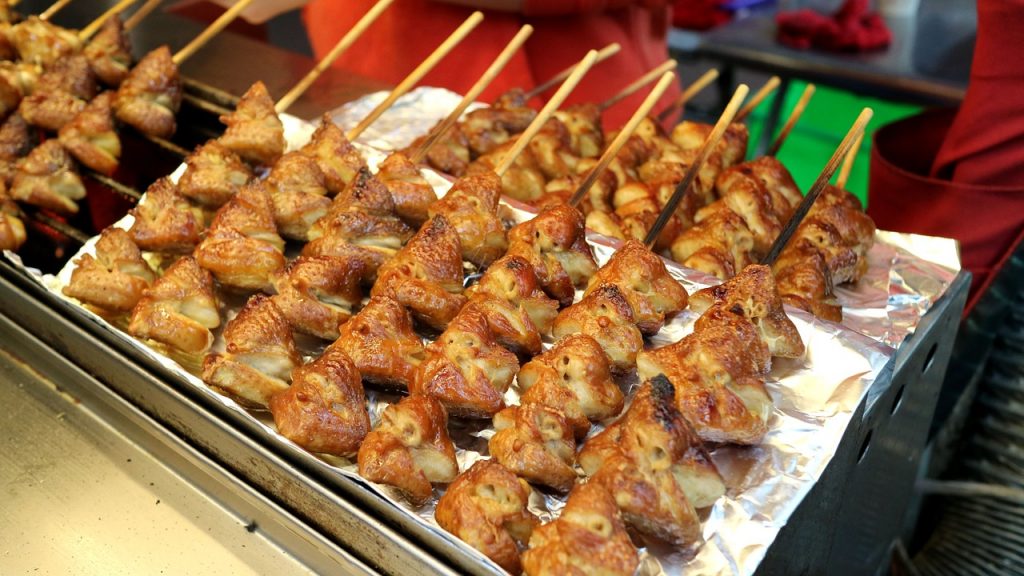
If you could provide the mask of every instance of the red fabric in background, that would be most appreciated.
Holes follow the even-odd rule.
[[[675,27],[696,30],[707,30],[720,25],[732,19],[732,13],[719,7],[724,3],[724,0],[675,0],[673,7],[673,23]]]
[[[444,87],[463,94],[489,65],[522,24],[530,22],[536,29],[525,46],[481,97],[481,101],[492,101],[494,97],[513,87],[531,87],[577,61],[590,49],[599,49],[612,42],[619,42],[622,46],[620,53],[593,68],[569,98],[568,103],[599,101],[611,95],[634,79],[668,59],[667,39],[669,11],[664,0],[528,0],[523,14],[488,12],[485,19],[452,54],[438,65],[420,84]],[[401,80],[471,13],[470,9],[424,0],[397,0],[334,66],[393,84]],[[314,0],[305,8],[304,17],[314,51],[319,58],[374,4],[376,0]],[[605,123],[611,127],[620,127],[647,94],[642,90],[606,112]],[[663,97],[661,105],[666,106],[679,94],[677,83]]]
[[[777,29],[777,40],[781,43],[797,49],[808,49],[813,48],[836,52],[861,52],[885,49],[892,41],[891,33],[884,21],[877,13],[869,12],[868,0],[847,0],[836,13],[829,16],[807,9],[779,13],[776,17]]]

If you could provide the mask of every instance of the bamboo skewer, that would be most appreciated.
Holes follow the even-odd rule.
[[[138,0],[122,0],[107,10],[101,15],[79,31],[78,36],[80,40],[85,41],[92,37],[102,26],[109,18],[121,12],[136,2]]]
[[[733,122],[738,110],[750,89],[744,84],[740,84],[717,122],[705,140],[696,158],[686,171],[683,178],[677,186],[645,238],[644,243],[648,248],[652,248],[656,241],[661,231],[674,213],[684,195],[690,187],[707,158],[717,145],[729,125]]]
[[[579,61],[561,71],[553,77],[536,86],[525,94],[527,100],[537,96],[567,79],[578,65]],[[617,43],[611,43],[597,52],[597,57],[595,64],[603,61],[618,53],[622,47]]]
[[[659,113],[658,118],[659,122],[663,122],[667,120],[675,113],[683,108],[687,102],[709,85],[718,77],[719,73],[717,69],[713,68],[703,73],[700,77],[688,86],[687,86],[679,97],[671,106]]]
[[[815,84],[807,84],[804,90],[789,116],[786,122],[767,151],[766,156],[773,157],[777,155],[789,134],[792,129],[801,116],[815,91]]]
[[[411,154],[410,159],[414,164],[420,162],[433,145],[437,143],[444,135],[458,120],[467,108],[500,73],[533,32],[533,27],[528,24],[523,26],[483,74],[467,92],[459,103],[428,135],[422,144]]]
[[[144,4],[137,9],[124,23],[124,30],[129,31],[135,27],[147,16],[160,5],[163,0],[147,0]]]
[[[390,7],[394,0],[378,0],[364,15],[338,42],[315,66],[312,70],[308,73],[287,93],[275,104],[275,111],[281,113],[287,110],[315,81],[329,67],[370,27],[385,10]]]
[[[45,21],[50,19],[59,11],[69,4],[70,4],[71,0],[57,0],[39,15],[40,19]]]
[[[524,132],[520,135],[495,169],[495,173],[501,178],[532,139],[578,84],[583,77],[596,62],[598,52],[592,49],[576,66],[551,98],[539,112]]]
[[[465,38],[484,18],[482,12],[476,11],[465,21],[415,69],[392,90],[385,99],[372,110],[359,124],[348,132],[346,136],[352,142],[400,97],[413,87],[417,83]]]
[[[173,55],[172,59],[175,64],[179,66],[207,43],[211,39],[221,31],[241,13],[253,0],[240,0],[221,15],[193,40],[183,48]]]
[[[739,122],[743,120],[762,102],[773,92],[777,89],[781,82],[779,76],[772,76],[751,98],[736,115],[735,121]]]
[[[845,156],[837,178],[836,185],[839,188],[844,188],[847,182],[857,155],[861,146],[863,138],[863,132],[857,138],[850,150]]]
[[[804,198],[794,213],[787,222],[784,228],[761,263],[770,266],[774,263],[802,220],[806,215],[839,166],[841,161],[847,156],[854,147],[855,142],[862,136],[865,128],[872,116],[873,112],[870,108],[864,108]]]
[[[663,74],[661,78],[604,152],[597,163],[577,189],[569,201],[569,205],[576,208],[599,177],[608,166],[635,131],[643,119],[647,117],[651,110],[664,93],[675,78],[675,72],[668,71]]]
[[[613,96],[598,104],[598,110],[602,112],[610,108],[622,100],[628,97],[642,88],[660,78],[666,72],[676,70],[677,62],[673,59],[669,59],[625,87]]]

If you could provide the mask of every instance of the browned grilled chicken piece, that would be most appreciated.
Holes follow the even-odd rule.
[[[379,165],[377,176],[391,194],[397,215],[412,226],[419,226],[429,218],[428,209],[437,199],[436,195],[430,185],[420,173],[418,169],[403,152],[393,152]]]
[[[547,296],[542,289],[530,261],[518,256],[506,256],[492,263],[480,278],[479,282],[467,290],[467,294],[471,299],[485,295],[503,300],[525,311],[539,334],[548,334],[558,311],[558,303]]]
[[[512,164],[501,177],[501,183],[500,192],[507,196],[526,203],[532,203],[540,200],[544,196],[546,188],[546,179],[540,165],[531,148],[527,147],[517,156]],[[514,141],[509,141],[477,159],[467,170],[467,174],[483,172],[492,172],[502,161],[504,157],[514,145]]]
[[[548,486],[560,492],[569,492],[578,477],[574,469],[576,445],[573,429],[559,409],[535,402],[504,409],[493,418],[496,432],[489,441],[488,447],[491,457],[517,475],[531,482]]]
[[[544,210],[532,219],[514,226],[509,232],[509,243],[508,254],[522,257],[532,264],[537,277],[545,291],[563,306],[571,304],[575,295],[575,288],[584,284],[598,269],[590,247],[586,242],[583,214],[568,205],[560,205]]]
[[[643,346],[643,337],[636,325],[636,320],[629,302],[623,290],[614,284],[601,284],[593,287],[581,301],[560,312],[553,325],[553,335],[556,339],[579,333],[589,335],[598,341],[607,354],[615,371],[622,372],[629,370],[635,365],[636,356]]]
[[[0,126],[0,178],[8,186],[12,183],[15,172],[15,164],[18,159],[23,157],[34,149],[37,141],[28,123],[18,114],[14,112]]]
[[[80,163],[97,172],[111,176],[117,169],[121,151],[121,142],[115,128],[112,110],[113,92],[104,92],[95,98],[69,122],[59,130],[59,141]]]
[[[763,156],[755,160],[738,164],[725,170],[718,176],[715,185],[720,195],[738,182],[747,179],[753,180],[765,188],[772,197],[772,201],[782,221],[788,220],[790,216],[802,199],[802,195],[792,176],[782,163],[774,157]]]
[[[234,111],[219,119],[227,126],[224,134],[218,139],[220,143],[237,154],[243,159],[255,165],[270,166],[284,153],[286,145],[283,125],[274,108],[274,103],[269,94],[266,87],[261,81],[256,81],[239,100]]]
[[[315,222],[326,214],[331,205],[331,199],[327,197],[327,191],[325,178],[314,158],[300,151],[294,151],[285,154],[278,159],[266,180],[273,202],[275,223],[283,236],[303,241],[308,240],[309,230]]]
[[[461,177],[465,174],[471,160],[468,140],[462,130],[460,125],[456,123],[429,149],[424,157],[425,163],[436,170],[454,177]],[[411,154],[423,145],[436,126],[430,132],[417,138],[403,151],[407,154]]]
[[[215,140],[210,140],[199,147],[185,159],[186,168],[178,182],[178,189],[181,195],[205,206],[218,208],[228,202],[238,191],[241,187],[252,179],[253,175],[252,171],[238,156]]]
[[[129,232],[136,245],[143,250],[164,253],[184,254],[192,252],[200,240],[200,236],[203,230],[203,216],[201,210],[191,205],[179,195],[174,184],[167,178],[161,178],[152,184],[146,191],[145,199],[131,211],[134,221]]]
[[[360,153],[347,139],[339,127],[334,123],[329,114],[324,114],[320,124],[307,143],[301,148],[302,152],[315,159],[324,176],[326,186],[331,196],[339,193],[354,181],[359,171],[366,168],[365,161]]]
[[[677,407],[705,441],[745,444],[757,444],[766,432],[772,403],[763,383],[770,365],[770,354],[753,323],[744,317],[719,307],[713,307],[704,315],[713,315],[701,327],[678,342],[655,350],[641,352],[637,358],[638,373],[642,379],[650,379],[660,374],[666,375],[675,387]]]
[[[725,493],[725,485],[703,444],[675,406],[675,388],[665,376],[659,375],[643,384],[623,417],[587,442],[579,454],[579,462],[593,483],[601,484],[613,495],[626,523],[643,533],[680,547],[694,547],[701,539],[702,534],[697,509],[709,506]]]
[[[289,264],[287,269],[273,281],[278,295],[272,297],[294,330],[331,341],[338,338],[340,325],[349,320],[362,298],[361,286],[367,274],[365,263],[358,258],[345,258],[329,256],[305,257],[301,256]]]
[[[279,432],[300,446],[310,451],[341,456],[353,456],[371,428],[364,391],[359,374],[351,360],[337,347],[329,346],[320,357],[308,364],[294,369],[291,375],[292,383],[289,388],[271,397],[269,407]]]
[[[808,241],[797,239],[790,242],[773,265],[773,269],[779,294],[783,302],[808,312],[819,318],[836,322],[842,322],[842,307],[834,299],[831,273],[820,251]]]
[[[125,30],[120,16],[116,15],[107,19],[97,33],[84,48],[83,53],[88,60],[94,75],[107,86],[116,88],[129,74],[132,61],[130,38]]]
[[[576,104],[555,112],[554,116],[560,120],[568,129],[570,138],[570,148],[573,154],[580,158],[598,158],[604,149],[604,142],[603,131],[601,127],[601,111],[595,103],[584,103]]]
[[[267,407],[272,396],[288,388],[292,370],[303,363],[295,346],[292,333],[287,321],[271,298],[263,294],[258,294],[249,298],[242,310],[225,326],[223,336],[226,343],[226,353],[208,355],[203,364],[203,380],[212,387],[249,405]]]
[[[167,46],[162,46],[145,55],[134,67],[120,85],[114,103],[115,115],[120,120],[148,136],[167,138],[173,135],[176,129],[175,117],[180,107],[182,95],[182,91],[178,68],[172,59],[171,52]]]
[[[144,291],[154,281],[156,276],[148,264],[144,261],[138,248],[132,241],[130,235],[123,229],[109,227],[103,231],[95,246],[95,256],[86,253],[77,260],[68,285],[63,290],[64,294],[103,311],[119,314],[130,312],[140,300]]]
[[[471,418],[489,418],[504,408],[504,394],[512,382],[519,367],[517,356],[500,345],[491,333],[486,316],[473,306],[467,306],[454,318],[443,333],[426,348],[425,358],[416,370],[410,390],[415,393],[431,396],[440,400],[449,412],[457,416]]]
[[[444,197],[430,205],[428,212],[431,218],[442,214],[454,228],[461,243],[462,258],[480,266],[485,267],[504,254],[508,246],[504,226],[498,214],[501,184],[496,174],[489,171],[480,171],[468,175],[456,181]]]
[[[753,261],[754,238],[742,218],[730,210],[721,210],[715,212],[698,224],[680,234],[672,243],[671,252],[674,260],[686,266],[725,280],[734,276]]]
[[[463,309],[471,308],[483,315],[486,320],[492,336],[503,347],[521,357],[529,357],[542,351],[542,341],[540,333],[530,318],[526,310],[501,298],[494,297],[488,294],[480,294],[471,298],[468,303]]]
[[[10,250],[16,252],[23,245],[27,238],[25,227],[21,217],[21,213],[17,206],[7,194],[6,185],[0,180],[0,250]]]
[[[590,423],[607,419],[619,414],[624,404],[624,397],[616,383],[612,380],[611,367],[607,356],[595,338],[582,334],[574,334],[561,339],[548,351],[535,357],[523,366],[518,375],[518,385],[521,391],[521,403],[525,405],[535,403],[557,408],[573,428],[577,439],[583,439],[590,429]]]
[[[658,332],[666,320],[686,308],[688,301],[688,294],[679,281],[670,275],[662,259],[638,241],[628,241],[614,253],[610,260],[591,277],[585,296],[602,284],[614,284],[620,288],[631,306],[636,325],[644,335],[652,335]]]
[[[133,310],[128,330],[133,336],[145,340],[152,340],[188,354],[201,356],[208,352],[213,342],[213,336],[210,330],[220,325],[217,299],[214,294],[213,277],[199,266],[192,257],[187,256],[178,260],[167,269],[162,276],[156,279]]]
[[[639,566],[638,553],[629,536],[615,500],[605,487],[595,481],[584,484],[579,484],[572,490],[559,518],[535,529],[529,541],[529,548],[521,555],[525,575],[532,576],[632,576]]]
[[[17,109],[24,95],[24,93],[19,85],[10,78],[8,74],[0,74],[0,118],[5,118]],[[0,37],[2,37],[2,32],[0,32]]]
[[[721,155],[725,167],[730,167],[741,162],[746,155],[749,137],[749,132],[745,124],[739,123],[731,123],[727,128],[715,151]],[[671,134],[671,140],[682,149],[687,150],[700,148],[703,144],[712,130],[714,125],[689,121],[683,121],[674,127]]]
[[[741,217],[752,235],[754,242],[754,254],[761,255],[766,254],[775,239],[781,232],[784,225],[781,215],[784,211],[776,208],[772,196],[760,182],[753,179],[733,179],[733,185],[726,190],[721,190],[721,198],[696,213],[695,222],[700,223],[721,211],[729,210]]]
[[[0,23],[0,61],[9,61],[18,59],[18,53],[10,38],[12,27],[12,22],[7,20],[2,20]],[[0,9],[10,12],[11,8],[9,6],[5,6]]]
[[[410,388],[416,368],[424,358],[425,353],[422,339],[414,332],[411,314],[398,303],[388,297],[373,297],[359,312],[340,327],[340,335],[334,345],[344,350],[354,362],[365,381],[384,388],[404,390]]]
[[[856,281],[866,272],[868,263],[866,256],[874,241],[875,223],[862,210],[858,199],[848,192],[830,185],[820,195],[795,233],[791,243],[804,240],[814,245],[822,255],[830,272],[833,285]]]
[[[533,530],[539,523],[537,519],[527,508],[531,490],[528,484],[494,460],[480,460],[466,471],[458,476],[439,500],[435,512],[435,518],[440,526],[482,553],[510,573],[517,574],[521,573],[520,550],[528,541]]]
[[[471,153],[474,157],[485,155],[524,131],[536,116],[536,111],[522,103],[510,101],[508,107],[498,105],[486,108],[481,108],[466,114],[461,124],[462,132],[466,137]]]
[[[539,169],[546,181],[567,176],[576,173],[576,168],[579,158],[572,149],[572,139],[569,129],[559,117],[553,115],[543,126],[533,139],[527,144]]]
[[[19,107],[20,114],[31,124],[50,131],[56,132],[76,116],[96,94],[97,90],[96,82],[86,58],[79,54],[61,59],[39,78],[32,94],[23,99]]]
[[[704,289],[695,293],[692,299],[692,308],[701,314],[713,306],[719,305],[732,312],[741,314],[754,323],[772,356],[797,358],[803,355],[804,345],[795,326],[786,314],[771,269],[761,265],[749,265],[738,275],[722,284]]]
[[[414,231],[395,214],[394,203],[386,187],[367,169],[361,169],[353,182],[341,193],[335,197],[326,214],[314,223],[307,233],[311,241],[303,249],[303,255],[342,255],[355,251],[364,253],[367,258],[375,262],[373,273],[386,260],[392,257],[413,235]]]
[[[661,204],[656,195],[656,191],[646,184],[635,180],[629,180],[617,189],[613,195],[614,217],[599,224],[610,228],[614,223],[619,229],[618,233],[605,234],[643,242],[661,211]],[[678,233],[684,227],[678,214],[685,209],[686,196],[681,206],[681,210],[672,215],[656,241],[654,249],[662,252],[668,243],[667,239]]]
[[[0,63],[0,77],[4,78],[10,86],[16,88],[20,94],[19,98],[29,95],[33,92],[41,74],[41,69],[36,65],[26,62],[5,61]],[[18,102],[14,102],[15,108]]]
[[[26,20],[13,25],[7,36],[19,54],[20,60],[47,68],[62,59],[78,52],[82,48],[76,32],[55,25],[36,16],[29,16]]]
[[[256,290],[272,291],[274,277],[282,271],[285,265],[283,252],[284,242],[278,234],[273,217],[272,203],[263,182],[253,181],[245,186],[226,204],[218,210],[204,239],[195,250],[196,261],[204,268],[211,271],[222,285],[244,291]]]
[[[465,304],[467,298],[463,297],[461,246],[457,232],[444,216],[437,215],[431,218],[401,250],[378,270],[377,280],[371,291],[371,296],[388,296],[408,308],[416,319],[438,330],[443,330]]]
[[[66,152],[57,139],[51,139],[38,146],[25,157],[16,162],[10,196],[15,200],[58,212],[75,215],[79,209],[76,201],[85,198],[86,190],[76,170],[71,156]]]
[[[415,505],[422,505],[433,493],[432,483],[447,483],[455,480],[459,470],[454,447],[447,430],[447,413],[440,402],[430,397],[413,395],[387,407],[382,414],[379,426],[367,435],[358,451],[358,469],[361,476],[371,481],[395,487]]]
[[[586,220],[586,228],[608,237],[624,241],[628,239],[636,239],[634,235],[630,234],[628,238],[624,229],[624,223],[618,216],[613,213],[596,210],[587,213]]]

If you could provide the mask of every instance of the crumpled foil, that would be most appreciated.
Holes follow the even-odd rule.
[[[879,232],[878,242],[869,254],[869,275],[855,287],[838,291],[847,317],[844,323],[860,332],[815,318],[799,310],[788,310],[808,349],[803,359],[776,359],[766,386],[775,403],[766,438],[758,447],[718,446],[710,452],[728,487],[727,494],[702,513],[704,543],[695,554],[667,549],[663,544],[640,542],[642,562],[638,574],[753,574],[779,531],[822,474],[835,452],[854,412],[872,388],[889,383],[876,380],[900,341],[915,328],[921,317],[949,285],[959,266],[954,244],[947,240]],[[315,457],[277,433],[268,412],[248,410],[206,386],[195,374],[82,306],[82,315],[166,367],[186,385],[239,415],[254,420],[279,440],[279,447],[327,473],[344,476],[389,502],[397,512],[408,515],[470,557],[477,559],[482,570],[502,574],[500,567],[436,525],[433,514],[436,498],[420,509],[412,508],[390,487],[376,485],[360,478],[353,461],[329,456]],[[413,139],[404,130],[414,124],[420,135],[455,104],[451,98],[436,100],[431,94],[444,92],[423,88],[405,97],[381,119],[377,132],[366,134],[375,145],[401,147]],[[486,442],[493,432],[488,422],[451,421],[450,429],[462,471],[486,454]],[[4,255],[60,298],[76,303],[62,294],[79,255],[94,252],[95,237],[54,277],[24,268],[14,253]],[[654,348],[676,341],[691,331],[696,315],[688,309],[673,319],[645,345]],[[546,522],[558,516],[565,497],[535,490],[529,508]],[[691,292],[717,282],[713,278],[668,262],[669,271]],[[375,426],[384,408],[399,396],[368,389],[367,396],[371,419]],[[594,234],[589,238],[599,263],[605,263],[615,249],[615,241]],[[291,148],[297,146],[313,127],[290,119],[285,122]],[[529,208],[513,203],[505,203],[506,217],[518,222],[533,216]],[[427,171],[426,175],[441,196],[451,184],[445,177]],[[307,359],[318,355],[324,344],[298,340]],[[369,164],[375,166],[385,157],[381,151],[363,146]],[[638,384],[635,374],[619,380],[630,398]],[[224,321],[236,315],[242,301],[228,301]],[[508,404],[519,403],[515,383],[506,396]],[[382,128],[389,126],[404,133],[399,139]],[[214,350],[223,349],[223,340],[218,329]],[[128,228],[132,219],[128,215],[115,225]],[[604,427],[598,424],[592,434]]]

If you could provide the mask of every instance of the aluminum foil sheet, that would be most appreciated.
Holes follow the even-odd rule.
[[[718,446],[711,453],[728,486],[727,494],[703,512],[704,544],[691,556],[655,543],[641,543],[642,563],[638,574],[753,574],[783,525],[818,480],[832,458],[856,408],[868,394],[893,352],[886,340],[913,330],[916,322],[949,283],[956,271],[955,251],[950,255],[948,241],[879,233],[880,243],[871,252],[870,287],[841,292],[862,314],[849,314],[876,330],[869,337],[836,324],[821,321],[798,310],[789,311],[808,349],[803,359],[775,361],[767,386],[775,405],[764,442],[756,447]],[[83,316],[176,374],[183,383],[275,436],[282,450],[295,453],[327,474],[341,475],[361,485],[389,503],[398,513],[407,515],[495,573],[503,573],[499,567],[436,525],[433,519],[434,498],[424,508],[414,509],[392,490],[360,479],[354,462],[334,457],[315,458],[276,432],[268,412],[248,410],[206,386],[194,372],[125,333],[116,325],[80,306]],[[462,470],[486,455],[486,442],[493,432],[488,423],[452,421],[450,427]],[[685,310],[646,344],[655,348],[677,340],[691,331],[696,315]],[[558,516],[565,497],[535,491],[530,508],[546,521]],[[62,294],[73,269],[73,259],[55,277],[22,268],[58,297],[76,303]],[[669,270],[691,293],[716,281],[704,275],[669,262]],[[367,390],[368,407],[375,426],[384,408],[398,396]],[[589,238],[600,264],[614,252],[615,242],[595,234]],[[299,133],[309,134],[313,127],[290,118],[286,122],[292,147],[302,142]],[[509,203],[503,207],[510,221],[523,221],[533,215],[526,207]],[[324,343],[300,339],[298,343],[308,359],[320,353]],[[448,189],[449,181],[438,174],[426,174],[440,196]],[[635,375],[621,378],[620,385],[631,396],[638,383]],[[231,319],[241,306],[242,301],[228,301],[224,319]],[[364,147],[369,164],[376,165],[385,154]],[[505,398],[511,404],[519,402],[515,384]],[[421,90],[407,98],[429,100],[430,90]],[[94,251],[95,237],[75,257]],[[390,135],[382,132],[370,136],[376,144]],[[397,111],[409,111],[417,106],[403,101]],[[127,216],[115,225],[128,228],[132,217]],[[21,266],[16,254],[5,253],[8,259]],[[215,350],[224,346],[218,330]],[[409,141],[396,139],[388,140],[400,147]],[[429,127],[435,120],[425,120],[419,125]],[[889,286],[893,278],[898,279],[896,288]]]

